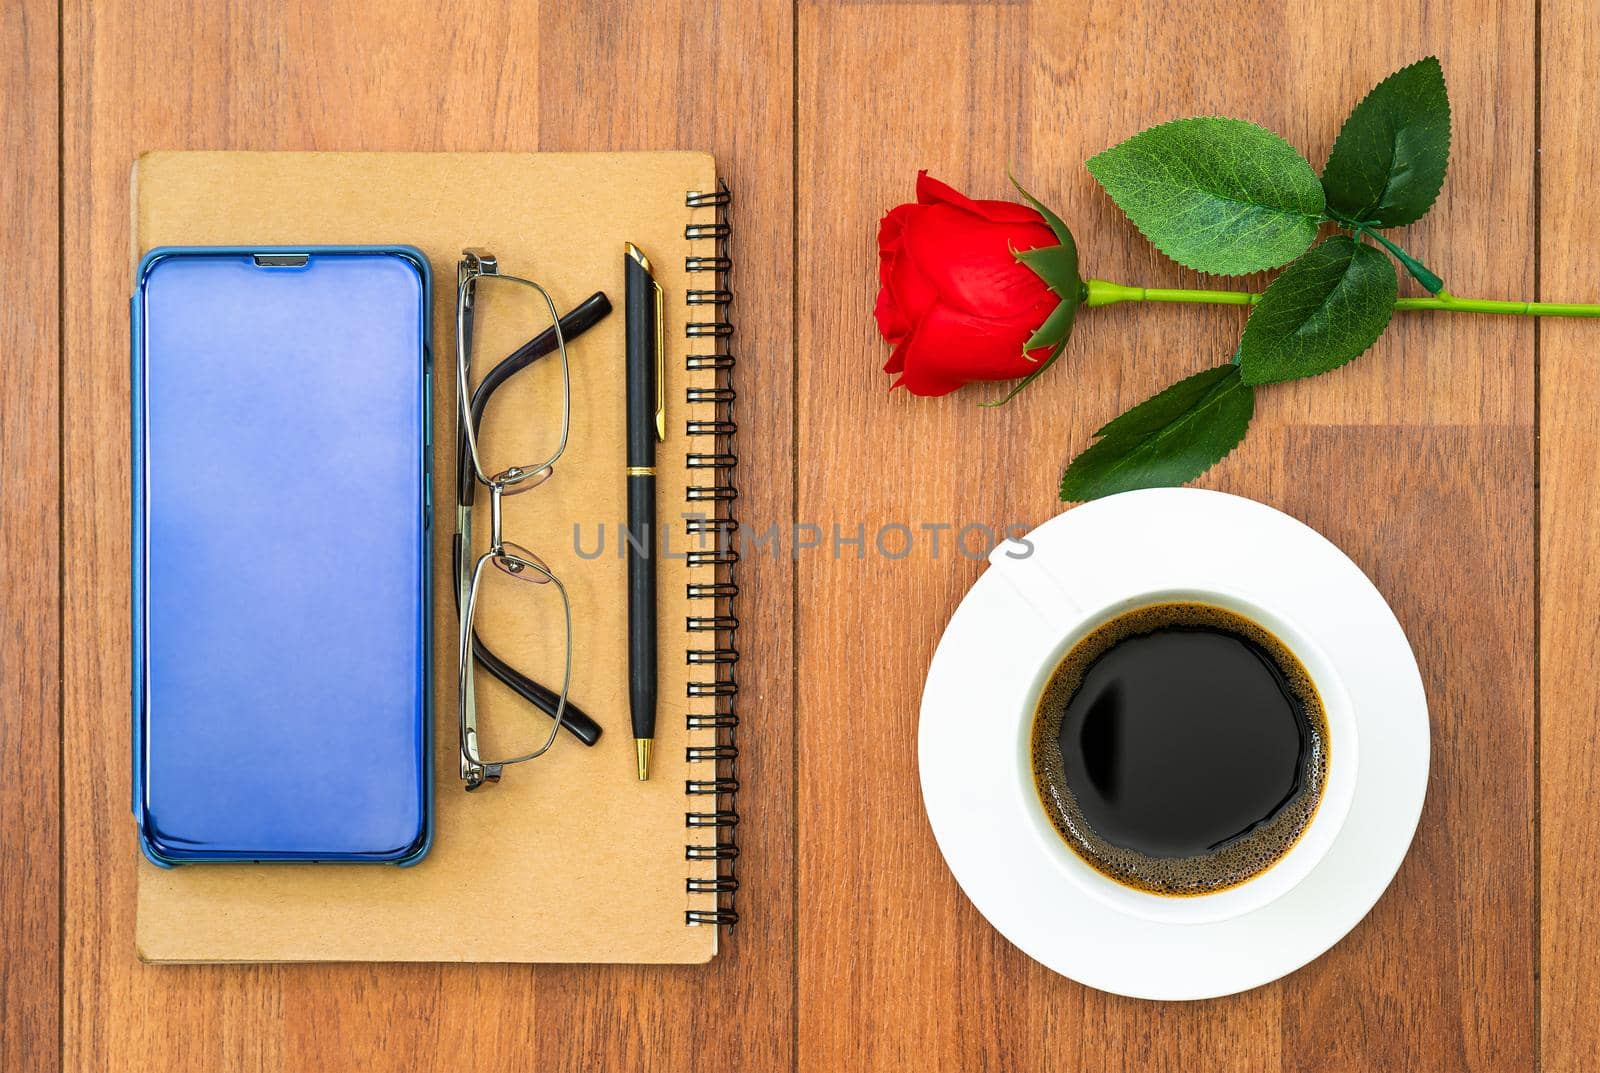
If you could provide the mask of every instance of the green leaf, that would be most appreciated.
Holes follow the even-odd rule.
[[[1435,200],[1445,179],[1450,149],[1450,108],[1440,62],[1432,55],[1398,71],[1379,83],[1355,108],[1345,122],[1333,146],[1322,177],[1329,209],[1347,220],[1385,227],[1400,227],[1423,217]]]
[[[1246,383],[1261,384],[1316,375],[1345,364],[1366,350],[1382,333],[1394,313],[1398,282],[1393,263],[1379,250],[1345,235],[1337,235],[1315,247],[1273,280],[1249,317],[1240,345],[1240,367]]]
[[[1063,475],[1059,496],[1066,501],[1083,501],[1138,488],[1173,486],[1192,480],[1224,457],[1243,439],[1253,415],[1254,391],[1239,375],[1239,366],[1229,362],[1181,380],[1122,414],[1095,433],[1099,440],[1074,459]]]
[[[1322,187],[1309,163],[1284,139],[1254,124],[1219,116],[1175,120],[1149,129],[1091,158],[1086,166],[1137,227],[1156,247],[1183,266],[1214,274],[1239,275],[1282,265],[1302,253],[1314,240],[1325,204]]]

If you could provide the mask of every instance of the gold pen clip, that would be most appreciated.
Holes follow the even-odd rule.
[[[655,418],[658,441],[663,443],[666,439],[665,390],[664,300],[662,288],[652,275],[651,279],[655,298],[656,356],[656,382],[657,394]]]

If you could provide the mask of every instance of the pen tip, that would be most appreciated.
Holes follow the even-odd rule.
[[[637,773],[639,781],[648,781],[649,775],[653,739],[645,738],[635,738],[636,749]]]

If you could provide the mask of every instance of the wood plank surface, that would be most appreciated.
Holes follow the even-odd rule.
[[[67,3],[64,17],[66,241],[77,253],[67,269],[65,405],[74,413],[65,438],[67,510],[81,529],[73,538],[117,564],[127,560],[127,424],[128,168],[138,152],[154,148],[477,150],[696,148],[714,150],[736,192],[740,419],[764,430],[739,441],[748,484],[738,505],[752,525],[787,524],[792,510],[791,463],[791,7],[770,4],[376,5],[169,3]],[[144,966],[133,957],[134,830],[128,814],[127,577],[119,567],[68,583],[65,720],[70,747],[66,756],[65,1068],[76,1070],[682,1069],[689,1058],[710,1068],[771,1069],[787,1064],[792,1047],[790,564],[782,560],[747,564],[740,766],[744,921],[709,968],[372,965]]]
[[[0,51],[7,57],[0,75],[0,200],[11,263],[0,279],[0,576],[0,681],[6,701],[0,724],[0,967],[0,1073],[45,1073],[58,1068],[60,967],[59,648],[61,585],[59,486],[59,304],[58,21],[54,3],[29,0],[0,6]]]
[[[914,740],[923,673],[946,619],[983,564],[923,547],[901,561],[813,554],[800,561],[800,900],[800,1070],[947,1068],[1526,1070],[1533,1061],[1532,327],[1524,321],[1405,320],[1369,355],[1326,378],[1263,392],[1250,439],[1202,484],[1264,499],[1327,533],[1376,579],[1412,636],[1433,708],[1433,773],[1420,835],[1394,887],[1349,938],[1299,974],[1232,999],[1154,1006],[1097,993],[1050,974],[1003,941],[959,894],[921,815]],[[1389,8],[1229,3],[1145,6],[830,4],[802,3],[799,44],[799,165],[800,517],[823,526],[1038,522],[1054,513],[1058,470],[1093,429],[1133,401],[1230,353],[1243,319],[1240,311],[1125,307],[1084,313],[1067,356],[1009,408],[980,411],[981,387],[934,400],[889,392],[871,316],[877,216],[910,196],[919,166],[977,196],[1009,197],[1006,165],[1074,225],[1086,273],[1135,284],[1202,285],[1149,249],[1086,175],[1083,158],[1155,122],[1187,114],[1231,114],[1277,128],[1319,164],[1348,107],[1385,73],[1434,50],[1442,56],[1456,104],[1451,178],[1433,218],[1404,237],[1463,294],[1527,293],[1532,281],[1533,45],[1529,4]]]
[[[1600,504],[1593,468],[1600,451],[1600,398],[1595,389],[1597,340],[1582,322],[1541,321],[1539,328],[1540,374],[1540,721],[1541,1057],[1545,1071],[1600,1069],[1600,838],[1600,679],[1600,564],[1595,533]],[[1594,244],[1600,229],[1600,209],[1593,200],[1593,117],[1600,104],[1600,10],[1594,6],[1545,0],[1542,19],[1540,292],[1547,301],[1593,301],[1600,291]]]
[[[965,900],[942,862],[923,815],[915,761],[916,709],[934,642],[983,563],[951,547],[962,524],[1035,525],[1057,512],[1054,479],[1091,431],[1134,400],[1229,353],[1244,320],[1240,310],[1121,306],[1085,313],[1063,361],[1007,409],[979,410],[982,387],[933,401],[890,391],[872,318],[877,217],[910,196],[919,166],[977,196],[1010,198],[1006,166],[1073,224],[1088,275],[1146,285],[1206,285],[1152,251],[1082,169],[1082,159],[1150,124],[1186,114],[1233,114],[1279,130],[1319,165],[1349,105],[1385,73],[1432,51],[1443,61],[1454,107],[1451,175],[1431,216],[1397,236],[1464,296],[1600,299],[1588,185],[1600,66],[1600,12],[1561,0],[1350,5],[1224,0],[1113,9],[1049,3],[768,2],[543,4],[67,2],[56,4],[22,0],[0,14],[8,61],[0,101],[0,201],[17,258],[0,294],[1,678],[12,703],[0,727],[0,1071],[578,1069],[880,1070],[1575,1071],[1600,1066],[1600,816],[1593,804],[1600,766],[1600,582],[1593,463],[1600,436],[1590,323],[1403,314],[1373,352],[1332,375],[1263,392],[1250,438],[1201,484],[1259,498],[1321,529],[1375,579],[1414,643],[1431,706],[1433,761],[1422,826],[1393,887],[1349,937],[1301,972],[1241,996],[1187,1005],[1120,1000],[1057,977],[1009,946]],[[132,952],[134,842],[127,763],[128,165],[144,149],[640,149],[711,148],[735,188],[742,518],[759,531],[806,522],[822,546],[746,556],[741,634],[741,925],[709,968],[370,965],[142,966]],[[912,554],[893,561],[874,552],[871,534],[894,522],[917,531]],[[921,524],[951,523],[937,557]]]

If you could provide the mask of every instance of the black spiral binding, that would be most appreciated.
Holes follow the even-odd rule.
[[[715,242],[715,255],[688,255],[685,270],[708,283],[686,291],[688,316],[684,331],[699,352],[686,356],[688,371],[713,373],[713,385],[687,387],[685,400],[691,413],[684,429],[694,448],[686,457],[691,482],[684,494],[691,508],[688,531],[696,548],[687,552],[688,566],[709,571],[686,586],[690,601],[707,601],[706,613],[688,617],[687,630],[708,635],[706,645],[686,652],[687,664],[703,673],[688,682],[688,699],[712,698],[713,711],[687,714],[687,730],[713,732],[713,743],[686,746],[690,774],[684,791],[704,805],[685,814],[685,827],[698,833],[686,846],[686,861],[715,861],[715,874],[687,878],[687,893],[716,895],[715,909],[687,909],[687,925],[731,926],[739,920],[732,900],[739,884],[734,868],[739,851],[733,832],[739,820],[734,797],[739,787],[733,764],[737,758],[735,698],[738,690],[733,671],[740,655],[733,642],[738,623],[733,604],[738,591],[735,573],[738,556],[731,543],[737,526],[729,505],[738,497],[732,475],[738,459],[733,449],[735,393],[730,380],[735,361],[727,343],[734,330],[725,313],[733,297],[726,280],[733,265],[728,255],[730,190],[721,181],[715,191],[687,193],[688,209],[715,209],[715,220],[690,222],[683,233],[690,242]]]

